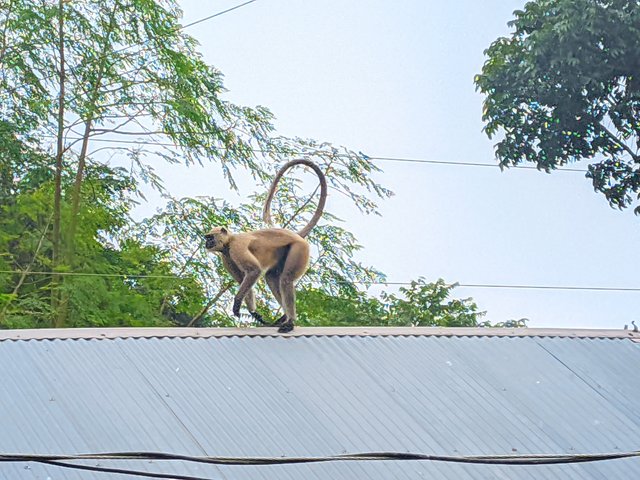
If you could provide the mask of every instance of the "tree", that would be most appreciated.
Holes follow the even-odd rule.
[[[23,162],[27,171],[36,157],[44,163],[49,176],[24,195],[12,191],[10,205],[18,205],[35,192],[43,198],[41,207],[29,209],[28,216],[38,213],[37,229],[30,233],[20,229],[17,210],[2,210],[2,221],[16,228],[15,236],[35,236],[33,267],[55,274],[37,281],[39,295],[29,293],[23,300],[38,300],[39,309],[29,310],[55,327],[97,322],[79,314],[79,305],[100,298],[99,294],[76,301],[89,292],[85,274],[113,272],[117,266],[137,271],[138,261],[150,268],[185,277],[187,286],[194,278],[191,303],[176,290],[184,287],[182,280],[153,287],[151,280],[100,280],[107,291],[140,292],[150,301],[159,297],[156,316],[137,313],[153,323],[169,315],[178,323],[200,322],[229,289],[221,275],[214,290],[197,271],[194,254],[171,247],[189,238],[188,249],[198,246],[207,221],[230,221],[237,229],[256,224],[255,214],[243,224],[239,215],[221,216],[211,209],[201,226],[178,216],[162,237],[143,237],[140,232],[161,221],[159,217],[144,226],[136,226],[128,214],[141,181],[167,194],[152,165],[160,160],[188,165],[216,162],[231,188],[237,188],[233,173],[236,166],[250,174],[263,191],[277,166],[294,155],[311,157],[325,169],[331,189],[344,195],[364,213],[378,213],[375,200],[392,194],[370,177],[377,169],[364,154],[307,139],[276,136],[272,113],[267,108],[238,106],[225,99],[221,72],[203,61],[195,42],[179,24],[181,13],[174,0],[107,0],[100,2],[42,2],[38,0],[5,0],[0,11],[0,124],[8,125],[21,150],[7,150],[12,162]],[[380,274],[336,254],[342,249],[348,254],[358,247],[352,234],[336,225],[325,225],[315,234],[319,252],[318,275],[341,280],[325,282],[327,289],[342,289],[364,272],[366,278],[380,278]],[[17,238],[7,240],[6,266],[15,271],[3,287],[5,317],[21,305],[18,296],[29,291],[21,279],[34,283],[23,261],[13,252]],[[293,226],[315,207],[315,197],[303,198],[301,181],[289,177],[280,190],[296,200],[291,204],[282,194],[273,207],[281,209],[274,219]],[[9,168],[0,171],[9,192],[16,181]],[[44,292],[49,294],[49,307],[44,307]],[[112,305],[114,300],[103,297],[103,305]],[[282,214],[290,206],[293,219]],[[112,195],[96,194],[97,189],[104,189]],[[126,163],[127,170],[110,168]],[[209,313],[222,318],[219,309]],[[202,291],[212,294],[206,301]],[[264,200],[256,193],[255,202]]]
[[[526,161],[536,163],[539,169],[549,172],[569,162],[587,159],[591,161],[587,174],[596,190],[604,194],[611,206],[622,209],[634,203],[632,196],[640,192],[640,42],[640,2],[635,0],[536,0],[526,3],[523,10],[514,11],[515,19],[508,24],[515,29],[510,36],[497,39],[485,52],[488,58],[475,81],[477,88],[485,95],[483,117],[486,124],[485,131],[490,138],[500,132],[505,137],[496,144],[496,153],[502,167],[510,167]],[[634,211],[640,213],[640,205]]]
[[[400,291],[405,298],[400,298],[393,294],[382,294],[383,298],[388,304],[388,324],[393,325],[433,326],[450,327],[471,327],[479,325],[479,319],[487,313],[480,311],[472,298],[448,300],[452,291],[457,285],[448,285],[441,279],[431,283],[427,283],[422,277],[417,281],[412,281],[409,287],[401,287]]]
[[[143,326],[179,324],[185,315],[191,318],[199,312],[205,299],[203,290],[194,278],[186,272],[177,283],[169,256],[161,249],[121,234],[130,221],[131,197],[138,187],[123,168],[114,169],[88,161],[85,178],[90,192],[78,213],[77,270],[62,283],[56,286],[64,295],[69,319],[66,326]],[[0,128],[0,275],[0,328],[30,328],[52,326],[57,318],[56,305],[51,304],[49,295],[52,279],[50,274],[53,248],[49,235],[53,216],[51,204],[54,193],[54,174],[49,167],[51,163],[45,153],[31,150],[16,138],[12,130]],[[62,190],[67,191],[72,188],[72,177],[67,170],[63,176]],[[67,220],[70,210],[68,205],[62,211],[62,218]],[[171,299],[161,308],[164,298]]]
[[[301,325],[322,326],[421,326],[464,327],[493,326],[487,322],[479,322],[486,312],[479,311],[473,299],[450,299],[451,293],[457,284],[447,285],[442,279],[428,283],[421,278],[406,287],[400,287],[400,295],[383,293],[380,300],[357,291],[347,292],[337,295],[330,295],[320,290],[308,287],[300,291],[298,308]]]
[[[319,289],[308,286],[300,290],[297,296],[298,324],[305,326],[376,326],[385,325],[387,310],[385,305],[377,298],[368,296],[360,291],[346,292],[336,295],[331,295]]]

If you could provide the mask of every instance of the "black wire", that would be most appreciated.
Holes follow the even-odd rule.
[[[255,2],[257,0],[249,0],[249,1],[235,6],[228,9],[209,16],[195,21],[188,24],[182,26],[181,29],[185,29],[208,20],[224,14],[240,8],[251,3]]]
[[[366,159],[372,160],[411,163],[417,163],[460,166],[483,167],[499,168],[500,166],[494,163],[464,162],[422,159],[398,157],[367,156]],[[175,143],[167,142],[143,140],[125,140],[98,138],[92,137],[91,140],[97,142],[121,144],[142,145],[169,147],[173,147],[180,146]],[[552,170],[554,171],[588,173],[587,169],[569,168],[562,167]],[[543,171],[534,166],[522,165],[513,165],[507,168],[535,170]],[[257,149],[253,149],[253,153],[266,153],[266,151]],[[81,138],[71,137],[66,140],[73,141],[82,140]],[[56,138],[56,136],[46,134],[41,136],[47,138]],[[201,134],[214,133],[212,132],[196,132]],[[300,155],[308,152],[296,152]],[[157,135],[167,135],[161,132]]]
[[[411,453],[389,452],[372,452],[312,457],[233,457],[195,456],[163,453],[159,452],[134,452],[96,453],[72,455],[5,454],[0,455],[0,462],[29,462],[48,463],[61,461],[82,460],[174,460],[219,465],[251,466],[317,463],[340,461],[434,461],[458,463],[501,465],[526,465],[582,463],[636,457],[640,457],[640,451],[588,454],[531,454],[509,455],[434,455]],[[64,462],[64,466],[73,465]]]
[[[640,456],[640,451],[628,452],[597,454],[568,454],[564,455],[548,454],[499,455],[455,456],[384,452],[378,453],[367,453],[348,455],[348,457],[353,457],[360,460],[409,460],[432,461],[493,465],[548,465],[592,462],[616,459],[636,457]]]
[[[560,291],[564,290],[579,291],[621,292],[640,292],[640,288],[628,287],[598,287],[588,286],[584,287],[580,286],[560,286],[528,285],[517,285],[495,284],[465,284],[459,283],[457,287],[478,288],[514,289],[526,289],[549,290],[556,290]]]
[[[624,292],[640,292],[640,287],[608,287],[586,286],[564,286],[542,285],[520,285],[498,284],[475,284],[455,283],[455,287],[468,288],[520,289],[543,290],[570,291]],[[10,274],[43,275],[47,276],[58,275],[64,276],[101,277],[118,277],[135,279],[150,278],[176,279],[183,278],[178,275],[129,274],[123,273],[107,273],[75,272],[69,271],[65,272],[43,271],[0,270],[0,274]],[[369,286],[378,285],[391,286],[409,286],[416,282],[363,281],[345,282],[337,282],[339,283],[364,285]]]
[[[37,461],[37,463],[52,465],[65,468],[100,472],[107,473],[125,474],[133,476],[139,476],[151,478],[156,478],[180,480],[214,480],[210,478],[199,477],[176,474],[155,473],[136,470],[95,466],[74,464],[56,461],[46,461]]]
[[[206,17],[197,20],[188,24],[177,27],[177,31],[180,31],[213,18],[217,17],[242,7],[257,0],[251,0],[244,3],[216,13]],[[129,45],[116,50],[112,53],[121,53],[135,47],[143,47],[149,44],[145,42],[140,44]],[[11,89],[11,93],[13,93],[20,89],[32,85],[29,83],[25,83],[23,84]],[[39,81],[44,81],[55,77],[58,73],[53,73],[45,76]],[[69,69],[69,73],[74,73],[77,68],[78,67]],[[133,52],[134,55],[139,52]]]
[[[412,163],[426,163],[448,165],[470,166],[477,167],[500,167],[500,165],[483,163],[467,162],[440,161],[436,160],[430,160],[406,158],[382,157],[369,157],[367,158],[383,161],[392,161]],[[578,172],[585,173],[589,171],[585,169],[569,168],[557,168],[552,171]],[[512,165],[507,168],[529,169],[543,171],[537,167],[533,166],[519,165]]]

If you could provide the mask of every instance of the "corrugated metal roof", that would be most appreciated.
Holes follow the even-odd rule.
[[[119,451],[157,451],[197,455],[248,456],[312,456],[369,451],[391,451],[442,454],[580,453],[640,450],[640,375],[640,344],[627,339],[539,337],[435,336],[428,335],[352,336],[250,336],[29,340],[0,342],[0,453],[73,453]],[[490,466],[408,461],[248,467],[216,467],[178,462],[100,462],[104,465],[224,479],[377,479],[400,478],[474,479],[583,479],[640,478],[640,458],[561,466]],[[0,479],[106,479],[115,477],[42,465],[0,463]]]
[[[571,329],[549,328],[513,328],[445,327],[296,327],[293,331],[286,334],[279,334],[276,328],[261,327],[231,328],[90,328],[0,330],[0,340],[82,339],[145,338],[173,338],[177,337],[200,338],[239,336],[275,336],[279,337],[316,336],[477,336],[500,337],[547,337],[570,338],[628,338],[640,342],[640,332],[620,329]]]

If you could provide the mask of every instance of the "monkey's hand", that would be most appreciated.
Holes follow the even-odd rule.
[[[232,311],[234,316],[238,318],[240,317],[240,310],[242,302],[242,298],[235,298],[234,301]]]
[[[266,322],[265,322],[261,314],[260,314],[256,311],[254,312],[250,312],[251,315],[256,322],[262,325],[269,326],[271,325]]]

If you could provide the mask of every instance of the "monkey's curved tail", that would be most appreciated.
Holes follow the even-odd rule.
[[[268,193],[263,212],[263,220],[267,225],[272,225],[271,212],[271,203],[276,192],[279,181],[287,170],[296,165],[305,165],[313,169],[319,178],[321,190],[317,208],[314,214],[307,224],[297,233],[303,238],[307,236],[320,219],[323,212],[326,201],[327,193],[328,188],[325,175],[317,165],[311,161],[306,159],[295,159],[287,163],[279,170],[274,179]]]

